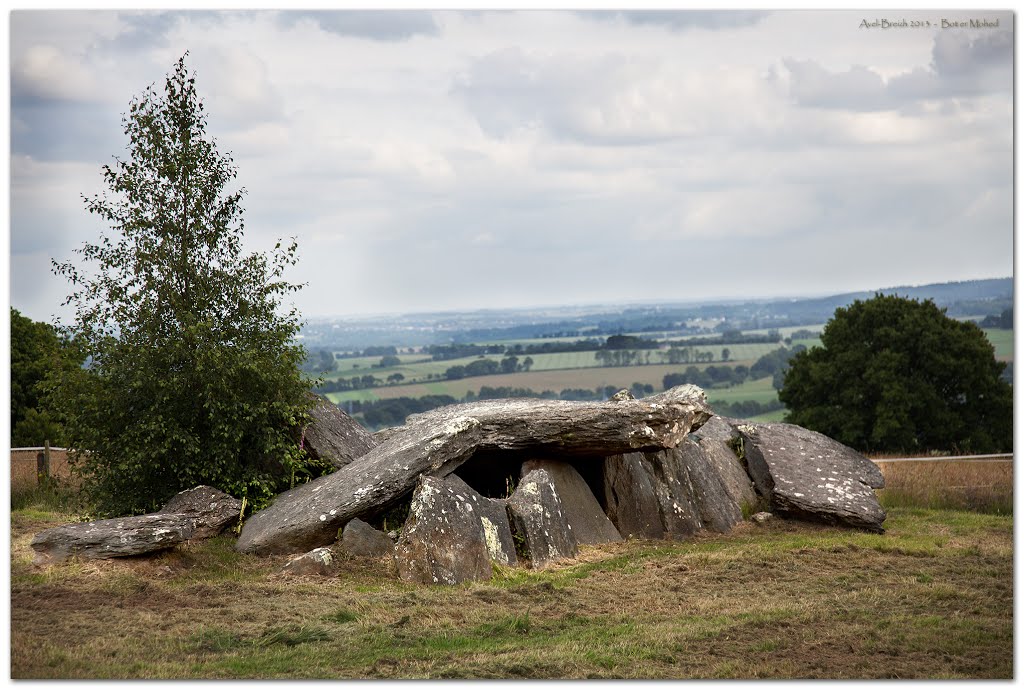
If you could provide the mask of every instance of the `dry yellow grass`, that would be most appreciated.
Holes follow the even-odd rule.
[[[931,460],[888,462],[876,460],[886,481],[886,488],[880,492],[880,499],[885,507],[904,506],[966,510],[1002,514],[1012,514],[1013,494],[1013,461],[957,461]]]

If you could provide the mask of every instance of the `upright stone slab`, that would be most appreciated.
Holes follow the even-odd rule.
[[[578,553],[578,543],[550,475],[543,469],[535,469],[523,477],[507,503],[513,533],[521,537],[533,568],[542,568],[559,560],[575,557]]]
[[[374,435],[328,400],[310,393],[310,397],[314,399],[314,403],[309,411],[312,421],[303,431],[303,444],[313,457],[328,461],[335,469],[340,469],[368,452],[378,444]]]
[[[230,524],[239,519],[241,510],[241,501],[213,487],[203,485],[181,492],[170,499],[158,513],[177,513],[186,515],[192,520],[194,529],[190,539],[194,540],[203,539],[215,536],[221,532]]]
[[[492,561],[504,566],[514,566],[518,564],[515,545],[506,506],[507,500],[487,498],[481,495],[458,476],[453,474],[445,478],[448,485],[459,495],[469,498],[480,521],[488,554]]]
[[[395,551],[396,564],[400,578],[406,581],[427,584],[457,584],[465,581],[490,579],[492,573],[491,560],[477,506],[480,499],[475,500],[449,477],[441,478],[425,476],[421,480],[414,493],[408,518]]]
[[[665,532],[653,473],[641,452],[606,457],[603,469],[606,508],[607,514],[622,537],[631,538],[662,539]]]
[[[690,437],[696,439],[704,439],[728,442],[738,438],[740,433],[736,430],[736,425],[744,423],[744,420],[713,415],[698,428],[691,432]]]
[[[629,538],[668,539],[688,536],[703,528],[698,509],[692,499],[693,492],[688,483],[688,476],[680,471],[679,459],[671,450],[657,453],[633,453],[606,458],[604,467],[606,503],[608,514],[622,536]]]
[[[795,425],[780,424],[741,424],[737,428],[743,437],[747,465],[758,492],[769,500],[772,511],[798,518],[843,525],[881,533],[886,514],[879,504],[873,489],[884,487],[884,479],[876,465],[859,453],[828,437]]]
[[[579,544],[597,544],[621,541],[622,537],[604,511],[585,480],[570,463],[547,459],[534,459],[523,463],[521,472],[523,476],[536,469],[544,469],[548,474],[561,501],[563,510]]]
[[[725,443],[709,439],[694,439],[706,455],[715,468],[724,488],[730,497],[742,509],[744,505],[750,510],[758,505],[758,497],[753,484],[742,462],[731,447]]]
[[[720,442],[699,441],[687,438],[677,449],[663,452],[674,454],[681,476],[681,482],[690,492],[691,502],[696,505],[703,528],[722,533],[728,532],[743,519],[741,507],[732,497],[727,489],[718,464],[713,460],[703,445],[708,442],[713,448],[729,450]]]

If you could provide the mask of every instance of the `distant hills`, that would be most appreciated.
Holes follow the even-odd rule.
[[[878,290],[846,293],[817,298],[725,300],[702,303],[607,305],[588,307],[486,310],[340,319],[311,319],[301,334],[302,342],[309,348],[356,349],[377,345],[408,347],[455,342],[459,343],[563,337],[605,336],[620,333],[668,332],[683,335],[723,331],[729,329],[750,330],[821,324],[829,320],[837,309],[858,300],[869,299],[877,293],[932,300],[952,317],[979,319],[1013,306],[1013,282],[1012,277],[884,288]]]

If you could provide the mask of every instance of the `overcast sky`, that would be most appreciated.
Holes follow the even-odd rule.
[[[162,79],[187,49],[220,151],[232,153],[244,188],[248,250],[270,250],[278,237],[298,237],[301,260],[290,279],[309,284],[294,298],[304,316],[587,303],[802,295],[1013,275],[1013,18],[1010,13],[858,12],[273,12],[14,12],[11,16],[10,298],[12,306],[40,321],[71,314],[59,305],[69,288],[49,271],[51,258],[63,260],[100,230],[79,196],[102,191],[101,167],[124,149],[121,118],[133,96]],[[941,25],[984,17],[999,26],[973,29]],[[909,26],[865,26],[882,18]]]

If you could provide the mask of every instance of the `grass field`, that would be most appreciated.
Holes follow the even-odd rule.
[[[985,334],[994,347],[996,356],[1001,361],[1012,361],[1014,353],[1013,340],[1013,335],[1014,331],[1011,329],[984,329]]]
[[[338,369],[324,377],[329,380],[370,374],[384,381],[392,373],[401,373],[407,382],[423,382],[428,375],[441,376],[451,367],[459,365],[465,366],[483,357],[500,363],[504,355],[491,355],[468,357],[442,361],[433,361],[421,354],[399,355],[402,365],[380,368],[372,366],[380,362],[380,357],[362,357],[337,360]],[[595,356],[596,351],[553,353],[529,355],[533,361],[530,372],[566,369],[595,368],[602,366]],[[696,352],[710,352],[714,357],[714,364],[721,364],[722,347],[728,347],[730,351],[729,366],[742,365],[750,366],[761,356],[778,348],[773,344],[738,344],[721,347],[695,347]],[[652,365],[664,363],[665,355],[662,351],[650,351],[649,361]],[[685,369],[689,364],[677,365]],[[526,358],[519,355],[520,362]],[[703,368],[706,364],[696,365]]]
[[[36,566],[31,564],[31,534],[70,518],[31,507],[11,513],[11,677],[17,679],[585,678],[1011,678],[1013,673],[1013,523],[1010,517],[924,509],[892,508],[884,536],[780,521],[761,527],[745,522],[728,535],[704,535],[685,542],[632,541],[584,549],[578,559],[544,571],[499,569],[493,581],[448,587],[401,584],[385,561],[348,560],[337,578],[288,578],[278,574],[283,557],[262,559],[234,553],[229,536],[182,547],[158,557]]]
[[[930,508],[980,511],[1001,514],[1011,514],[1013,507],[1013,461],[1002,462],[942,461],[916,461],[888,462],[876,460],[886,480],[886,487],[879,495],[883,505],[910,505]]]
[[[504,386],[529,388],[537,392],[551,390],[557,393],[566,388],[594,389],[599,386],[611,385],[626,389],[635,382],[650,384],[657,390],[662,390],[662,380],[666,374],[679,372],[686,368],[679,365],[651,365],[626,367],[601,367],[582,369],[536,371],[467,378],[453,381],[437,381],[420,384],[407,384],[326,394],[335,404],[350,400],[368,400],[391,399],[404,396],[417,397],[442,394],[461,399],[469,391],[478,392],[482,386],[500,387]],[[726,389],[710,389],[706,391],[710,400],[734,401],[751,399],[766,402],[776,397],[769,377]]]

